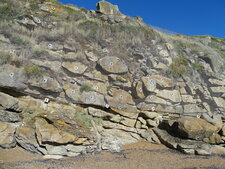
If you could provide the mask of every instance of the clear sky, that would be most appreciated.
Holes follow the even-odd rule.
[[[179,33],[189,35],[211,35],[217,37],[225,38],[225,0],[107,0],[110,2],[119,6],[120,11],[124,14],[133,17],[137,16],[141,16],[145,23],[160,27]],[[69,4],[68,3],[77,5],[79,7],[83,7],[87,9],[96,9],[95,4],[100,0],[58,0],[65,4]]]

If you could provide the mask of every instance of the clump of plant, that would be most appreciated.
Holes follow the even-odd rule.
[[[93,87],[89,84],[84,83],[84,84],[81,85],[80,90],[81,93],[86,92],[88,92],[93,91]]]
[[[20,38],[22,37],[16,36],[11,36],[10,38],[10,42],[16,45],[22,45],[20,46],[24,45],[23,46],[29,45],[29,42],[27,40]]]
[[[16,67],[20,67],[22,65],[21,61],[15,58],[14,57],[11,53],[3,51],[0,51],[0,64],[8,64],[16,66]]]
[[[178,57],[174,59],[172,63],[169,72],[168,70],[169,75],[170,75],[174,77],[180,77],[185,75],[189,70],[188,64],[188,60],[186,58]]]
[[[33,56],[38,58],[42,56],[48,56],[49,55],[48,51],[44,50],[41,50],[37,49],[33,51]]]
[[[12,55],[9,53],[4,51],[0,51],[0,64],[6,64],[10,62],[12,58]]]
[[[79,113],[79,112],[75,114],[75,118],[79,121],[85,126],[88,127],[92,127],[92,125],[91,121],[93,120],[97,125],[102,123],[102,119],[94,117],[93,117],[90,115],[86,113]]]
[[[40,67],[33,65],[25,65],[24,68],[24,74],[28,77],[41,77],[43,72],[42,73],[42,69]]]
[[[2,1],[2,3],[0,0],[0,20],[6,20],[11,19],[17,17],[22,10],[20,7],[19,1],[10,0],[4,1],[6,2]]]
[[[32,123],[33,120],[34,122],[35,117],[40,116],[40,115],[45,113],[46,111],[36,106],[30,105],[25,109],[23,109],[25,110],[21,113],[24,120],[25,121],[29,122],[27,123]]]
[[[193,68],[198,71],[204,71],[204,67],[203,66],[202,67],[200,63],[196,62],[194,63],[192,63]]]

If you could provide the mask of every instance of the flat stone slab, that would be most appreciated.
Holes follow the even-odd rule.
[[[98,63],[102,69],[108,73],[119,74],[126,73],[128,72],[128,68],[126,64],[125,65],[124,61],[117,57],[107,56],[108,57],[104,57],[99,60]]]
[[[75,74],[83,74],[86,70],[87,68],[88,67],[80,62],[63,62],[62,65],[63,69],[64,68],[70,72],[74,73]]]

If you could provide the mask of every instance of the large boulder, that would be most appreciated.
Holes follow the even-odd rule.
[[[18,122],[22,121],[22,120],[19,114],[17,113],[5,110],[0,110],[0,121],[7,122]]]
[[[97,10],[99,12],[103,14],[110,15],[121,15],[121,13],[120,13],[117,5],[112,5],[112,4],[108,2],[103,0],[104,1],[101,1],[96,4]]]
[[[184,137],[187,138],[198,140],[202,140],[205,138],[209,138],[215,134],[217,133],[218,129],[217,127],[209,123],[203,119],[197,118],[187,117],[185,117],[178,120],[178,128],[180,133],[179,134]]]

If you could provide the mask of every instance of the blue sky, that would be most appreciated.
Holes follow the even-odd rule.
[[[175,32],[184,34],[189,35],[211,35],[217,37],[225,38],[225,0],[107,0],[110,2],[119,6],[119,8],[122,13],[133,17],[138,16],[142,17],[145,23],[164,28]],[[95,4],[100,0],[58,0],[65,4],[69,4],[68,3],[77,5],[79,7],[83,7],[87,9],[96,9]]]

